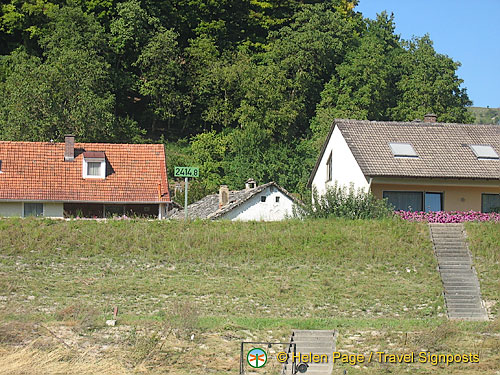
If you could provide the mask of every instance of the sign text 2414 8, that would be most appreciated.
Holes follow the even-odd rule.
[[[174,176],[177,177],[199,177],[199,168],[193,167],[174,167]]]

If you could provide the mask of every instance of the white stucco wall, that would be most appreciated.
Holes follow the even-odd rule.
[[[258,221],[279,221],[292,216],[293,199],[291,199],[274,186],[269,186],[264,190],[239,206],[224,215],[222,219],[249,221],[253,220]],[[261,197],[266,195],[266,201],[261,203]],[[276,197],[279,197],[279,202],[276,202]]]
[[[22,202],[0,202],[0,217],[21,217],[22,215]]]
[[[337,180],[338,185],[349,187],[352,183],[355,189],[362,189],[367,190],[369,186],[369,182],[362,172],[338,127],[335,127],[329,140],[315,175],[312,182],[312,186],[316,188],[319,195],[324,194],[328,186],[333,186]],[[327,182],[327,162],[331,152],[332,154],[332,180]]]

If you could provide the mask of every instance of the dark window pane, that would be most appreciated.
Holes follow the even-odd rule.
[[[423,192],[410,192],[400,191],[402,192],[394,191],[383,191],[383,198],[387,198],[389,204],[393,206],[395,210],[414,211],[422,211],[423,207]]]
[[[121,216],[125,214],[125,206],[123,205],[107,205],[106,203],[105,208],[105,217]]]
[[[500,194],[482,194],[482,212],[486,213],[495,212],[500,213]]]
[[[442,211],[442,193],[426,193],[425,196],[425,211],[427,212],[431,212]]]
[[[24,215],[25,217],[30,216],[43,216],[43,204],[41,203],[25,203],[24,206]]]
[[[87,165],[88,166],[87,173],[88,176],[100,176],[100,171],[101,163],[99,162],[88,162]]]

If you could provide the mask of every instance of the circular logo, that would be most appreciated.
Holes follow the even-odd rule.
[[[267,360],[267,356],[266,352],[262,349],[258,348],[253,348],[248,352],[247,357],[247,361],[250,366],[254,368],[260,368],[264,366],[266,364]]]

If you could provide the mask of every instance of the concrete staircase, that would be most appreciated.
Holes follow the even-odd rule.
[[[315,363],[309,362],[306,374],[313,375],[330,375],[333,369],[333,364],[332,357],[335,350],[336,339],[337,335],[335,330],[293,330],[290,341],[292,344],[288,349],[288,362],[284,364],[282,373],[287,375],[292,374],[292,356],[294,348],[294,343],[296,346],[296,354],[323,354],[327,355],[328,363]],[[301,362],[296,360],[296,366]]]
[[[439,271],[442,279],[444,290],[444,297],[449,319],[476,320],[488,320],[488,316],[481,297],[479,281],[472,262],[472,257],[468,249],[464,236],[464,229],[463,224],[446,224],[430,223],[430,232],[438,262]]]

